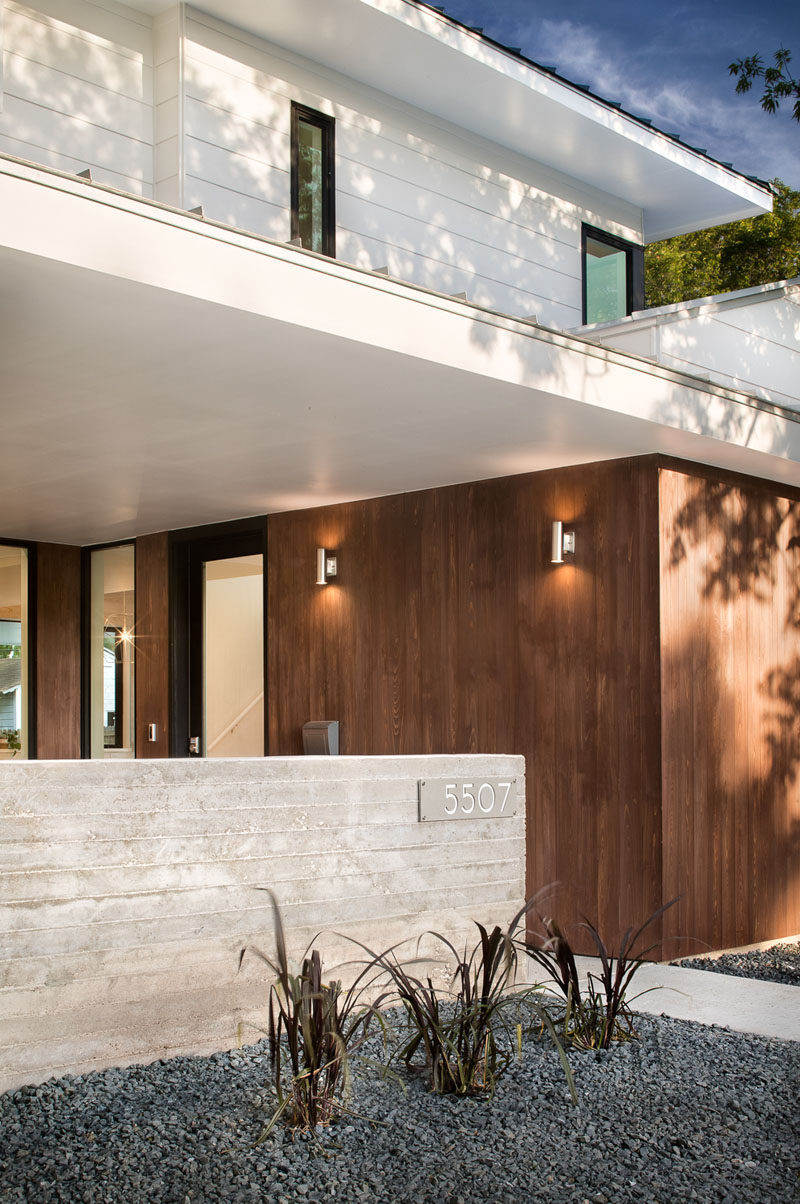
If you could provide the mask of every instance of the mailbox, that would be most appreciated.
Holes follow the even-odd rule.
[[[304,753],[308,755],[339,755],[339,721],[311,721],[303,724],[303,743]]]

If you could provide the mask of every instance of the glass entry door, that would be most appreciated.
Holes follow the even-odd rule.
[[[256,554],[203,562],[203,654],[202,677],[203,714],[202,731],[198,733],[202,755],[210,757],[241,757],[264,756],[263,589],[263,555]]]
[[[260,757],[265,755],[265,683],[264,598],[265,524],[248,523],[229,529],[177,533],[171,547],[173,657],[172,666],[173,694],[171,752],[172,756],[235,757]]]

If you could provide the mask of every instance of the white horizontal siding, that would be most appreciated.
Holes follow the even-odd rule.
[[[785,292],[766,286],[757,296],[701,300],[652,311],[616,326],[589,331],[590,336],[605,344],[653,358],[671,368],[708,377],[716,383],[742,390],[770,402],[795,409],[800,408],[800,287]]]
[[[797,408],[800,401],[800,290],[793,296],[739,306],[722,306],[716,311],[695,319],[665,323],[659,327],[661,360],[694,371],[708,371],[714,379],[751,391],[764,393],[777,403]]]
[[[254,1038],[266,995],[264,971],[255,958],[237,975],[239,949],[252,943],[271,949],[272,913],[265,885],[276,890],[294,956],[321,930],[337,930],[381,949],[433,927],[458,942],[471,937],[471,919],[492,923],[510,920],[524,893],[524,763],[522,758],[465,756],[445,758],[344,758],[193,762],[9,763],[0,778],[0,1090],[57,1073],[234,1045],[240,1020]],[[516,776],[520,814],[513,819],[417,823],[417,782],[421,776]],[[320,941],[328,966],[352,956],[354,948],[331,934]]]
[[[154,185],[153,194],[156,199],[179,207],[183,207],[183,109],[182,48],[180,10],[176,7],[154,18],[152,31],[154,73],[153,96]]]
[[[632,208],[441,122],[189,9],[186,48],[186,149],[192,204],[203,203],[206,215],[282,239],[289,239],[289,119],[292,99],[336,117],[337,256],[361,266],[389,266],[392,273],[442,292],[463,291],[480,303],[563,327],[580,323],[580,227],[585,220],[628,237],[638,238],[639,216]]]
[[[91,3],[87,0],[42,0],[34,7],[6,0],[4,61],[5,95],[0,121],[0,151],[69,171],[91,167],[94,178],[131,192],[153,195],[153,105],[152,29],[149,19],[116,5]]]

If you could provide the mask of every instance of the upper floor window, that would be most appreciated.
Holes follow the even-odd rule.
[[[291,112],[291,238],[301,238],[303,247],[333,257],[335,252],[334,120],[325,115],[293,102]]]
[[[644,248],[585,224],[582,228],[583,286],[583,324],[616,320],[644,307]]]

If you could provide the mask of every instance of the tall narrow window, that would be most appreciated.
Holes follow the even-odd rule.
[[[300,239],[303,247],[333,257],[335,250],[334,120],[322,114],[293,103],[291,113],[291,238]]]
[[[644,248],[584,224],[582,231],[583,269],[583,324],[616,320],[644,307]]]
[[[28,756],[29,683],[30,679],[28,626],[28,551],[24,548],[0,544],[0,759],[23,758]]]
[[[134,616],[134,546],[130,544],[93,550],[91,554],[89,624],[90,674],[90,754],[93,758],[134,757],[134,730],[135,623]]]

